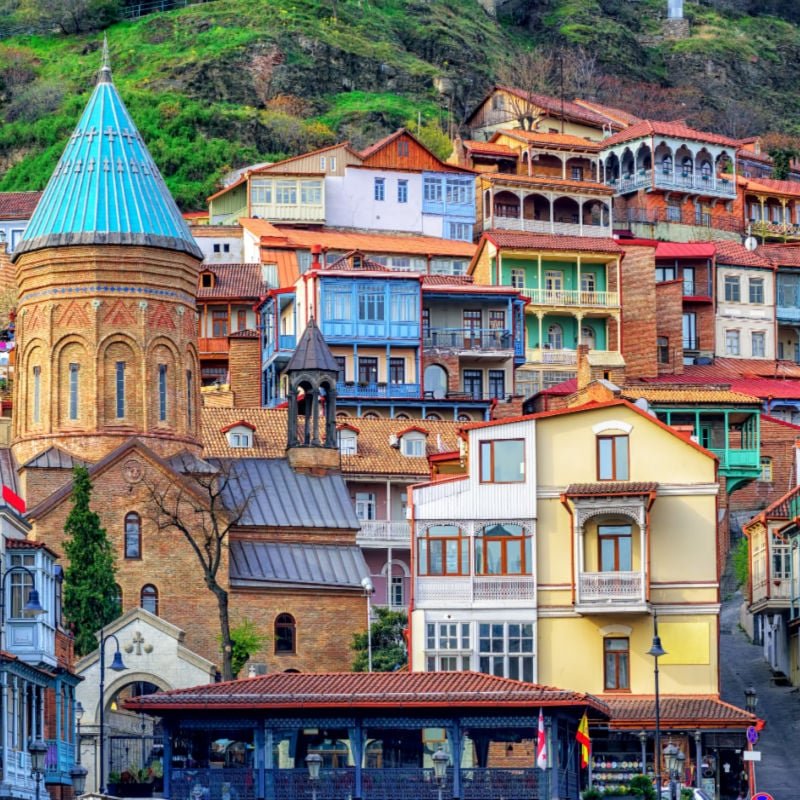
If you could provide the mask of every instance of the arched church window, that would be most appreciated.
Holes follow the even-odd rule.
[[[155,615],[158,615],[158,590],[154,585],[148,584],[144,586],[143,585],[140,596],[140,604],[141,608]]]
[[[296,652],[296,623],[294,618],[291,614],[283,613],[276,617],[274,625],[275,654],[288,654]]]
[[[126,559],[141,559],[141,522],[139,514],[135,512],[129,512],[125,518],[125,543],[124,550]]]

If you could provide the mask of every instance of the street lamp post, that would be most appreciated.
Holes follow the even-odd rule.
[[[104,635],[104,629],[100,629],[100,668],[99,691],[100,695],[99,714],[99,728],[100,794],[106,794],[105,775],[105,703],[104,699],[105,681],[105,643],[112,638],[117,646],[109,669],[119,672],[127,669],[122,660],[119,641],[115,634]]]
[[[81,765],[81,745],[82,741],[81,736],[81,721],[85,710],[80,701],[77,701],[74,707],[74,715],[76,723],[76,764]]]
[[[434,771],[434,776],[438,791],[438,800],[442,800],[443,796],[443,790],[446,778],[446,770],[450,759],[443,749],[439,748],[432,756]]]
[[[39,800],[41,780],[44,775],[44,771],[45,757],[49,747],[40,739],[29,741],[28,750],[31,760],[31,776],[35,781],[35,799]]]
[[[71,769],[70,774],[73,790],[73,796],[76,798],[80,796],[84,793],[86,780],[88,772],[86,768],[78,763]]]
[[[758,701],[756,689],[752,685],[745,690],[745,707],[748,712],[755,715]],[[755,772],[755,765],[753,761],[749,761],[747,773],[748,777],[748,787],[750,794],[755,793],[756,789]],[[748,737],[748,750],[753,751],[753,744]]]
[[[656,792],[660,800],[661,786],[661,751],[660,710],[659,677],[658,659],[667,654],[663,648],[658,633],[657,614],[654,610],[653,617],[653,633],[652,644],[648,654],[654,658],[655,722],[654,765]]]
[[[316,753],[310,753],[306,756],[305,760],[309,775],[309,780],[311,784],[312,800],[317,800],[317,785],[320,778],[320,770],[323,760],[320,754]]]
[[[663,753],[665,764],[669,777],[669,792],[670,800],[677,800],[677,782],[681,773],[685,757],[681,750],[675,744],[669,743],[664,749]]]
[[[369,576],[362,578],[361,584],[367,601],[367,638],[368,660],[368,672],[372,673],[372,648],[371,625],[371,597],[375,592],[375,588]]]
[[[35,586],[35,578],[33,572],[25,566],[19,565],[15,565],[5,570],[0,578],[0,649],[4,649],[5,645],[4,636],[5,632],[6,612],[6,580],[9,575],[16,572],[22,572],[28,575],[31,580],[31,587],[29,591],[26,603],[21,610],[31,616],[37,616],[45,613],[45,609],[41,605],[38,592]]]

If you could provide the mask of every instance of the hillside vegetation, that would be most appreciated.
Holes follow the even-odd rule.
[[[771,130],[793,135],[800,133],[800,19],[792,4],[720,0],[686,4],[691,36],[676,41],[662,38],[662,23],[667,0],[508,0],[493,19],[476,0],[217,0],[110,26],[107,30],[115,81],[179,204],[185,208],[199,208],[225,172],[245,164],[278,158],[346,138],[360,147],[401,125],[408,125],[442,156],[449,150],[447,137],[492,83],[499,80],[557,94],[563,81],[566,95],[580,94],[663,119],[684,118],[697,125],[740,136]],[[0,41],[0,190],[42,189],[87,99],[99,64],[102,33],[11,37]]]

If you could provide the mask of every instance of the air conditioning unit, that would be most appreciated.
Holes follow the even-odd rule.
[[[399,448],[400,444],[399,437],[395,433],[389,435],[389,443],[391,447],[395,448]]]

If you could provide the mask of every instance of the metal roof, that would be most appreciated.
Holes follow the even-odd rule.
[[[56,246],[96,244],[141,245],[183,251],[202,259],[202,253],[195,242],[143,140],[115,88],[104,48],[104,62],[95,88],[13,256],[29,251]]]
[[[230,475],[223,493],[223,501],[228,508],[236,508],[246,501],[247,506],[240,522],[241,526],[257,526],[356,530],[360,528],[345,482],[340,474],[312,475],[293,471],[285,458],[271,459],[252,458],[231,461]]]
[[[309,321],[297,345],[295,352],[290,359],[286,367],[286,371],[303,370],[323,370],[332,371],[338,374],[339,367],[313,317]]]
[[[362,589],[361,580],[370,574],[360,548],[356,545],[320,545],[300,543],[249,540],[232,540],[230,544],[230,576],[232,585],[248,585],[259,584],[316,586],[335,589]]]
[[[77,466],[88,466],[88,462],[76,457],[65,451],[55,446],[51,447],[35,456],[23,465],[26,469],[36,468],[51,469],[61,469],[70,470]]]

